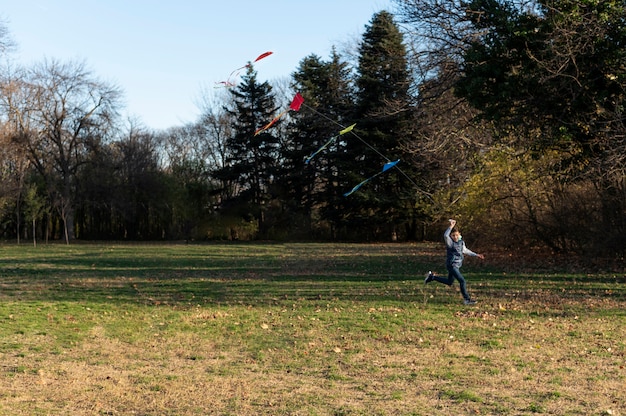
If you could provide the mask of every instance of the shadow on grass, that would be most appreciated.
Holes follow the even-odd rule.
[[[3,246],[0,262],[0,299],[7,301],[65,301],[178,305],[233,304],[249,305],[292,302],[302,299],[365,301],[395,301],[418,302],[423,299],[423,272],[442,262],[435,245],[381,244],[377,245],[341,244],[227,244],[198,245],[146,244],[111,245],[97,244],[53,245],[40,248],[13,246]],[[593,297],[622,301],[626,299],[624,277],[562,274],[507,275],[496,271],[473,273],[470,267],[466,275],[472,288],[480,291],[483,297],[529,299],[537,296],[582,299]]]

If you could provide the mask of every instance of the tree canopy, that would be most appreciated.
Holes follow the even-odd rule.
[[[118,116],[122,93],[118,87],[102,81],[83,63],[48,60],[30,67],[8,66],[0,70],[0,175],[0,212],[3,237],[89,238],[164,239],[322,239],[367,241],[439,238],[442,221],[452,216],[478,231],[472,234],[511,247],[539,245],[557,251],[574,251],[623,256],[626,245],[626,134],[623,115],[626,85],[626,6],[623,1],[569,0],[394,0],[395,10],[375,12],[351,51],[333,48],[329,57],[305,55],[288,80],[260,81],[252,62],[238,84],[207,97],[197,122],[157,132],[133,122],[124,125]],[[0,54],[10,55],[14,42],[0,23]],[[289,103],[297,92],[305,99],[299,111],[289,111]],[[380,175],[384,164],[398,160],[397,166]],[[279,114],[283,115],[269,129],[259,131]],[[363,181],[364,185],[351,195],[348,191]]]

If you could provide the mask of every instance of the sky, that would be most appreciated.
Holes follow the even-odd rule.
[[[262,53],[269,51],[274,53],[254,65],[259,81],[288,79],[302,59],[312,54],[328,60],[333,46],[339,50],[352,41],[358,41],[375,13],[384,10],[393,11],[393,0],[108,0],[4,0],[0,10],[0,20],[6,27],[18,49],[9,56],[15,61],[27,66],[49,59],[84,62],[97,78],[117,85],[124,93],[124,116],[153,129],[164,129],[197,121],[204,95],[212,93],[219,82],[227,79],[232,71],[252,61]]]

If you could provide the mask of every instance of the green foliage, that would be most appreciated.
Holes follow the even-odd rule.
[[[554,173],[553,165],[560,162],[560,155],[557,151],[546,152],[540,157],[531,154],[515,152],[511,147],[500,146],[493,148],[481,157],[477,170],[460,188],[453,190],[462,196],[455,208],[461,213],[459,217],[466,227],[478,230],[481,239],[487,239],[508,247],[526,247],[540,245],[549,247],[555,251],[587,253],[595,252],[603,256],[612,256],[611,230],[603,230],[597,226],[602,220],[602,191],[588,183],[564,184]],[[436,194],[437,200],[449,200],[452,196],[446,192]]]
[[[490,0],[477,0],[470,3],[468,20],[485,34],[475,40],[464,55],[463,74],[457,84],[457,93],[466,98],[487,117],[498,120],[501,126],[528,127],[530,131],[537,129],[541,134],[522,137],[519,146],[531,150],[557,149],[564,153],[573,152],[571,163],[596,157],[597,150],[608,144],[606,137],[622,132],[621,111],[625,97],[626,85],[619,75],[626,63],[626,55],[621,45],[626,39],[623,22],[624,5],[620,2],[585,2],[565,0],[536,3],[536,8],[519,9],[506,3]]]
[[[537,198],[526,196],[527,204],[534,208],[524,210],[539,239],[546,240],[547,230],[553,230],[556,219],[549,220],[534,210],[548,203],[554,218],[567,218],[572,212],[560,197],[564,194],[576,194],[576,188],[599,189],[597,196],[600,205],[592,206],[602,214],[600,218],[594,217],[606,230],[611,230],[610,244],[594,243],[596,250],[609,250],[620,256],[624,232],[626,207],[624,176],[626,137],[622,114],[626,95],[626,79],[621,75],[626,64],[626,54],[623,47],[626,37],[623,2],[576,1],[562,0],[533,2],[532,7],[524,7],[520,4],[487,0],[476,0],[469,4],[467,20],[476,30],[477,35],[463,55],[462,73],[456,85],[456,93],[481,111],[483,116],[494,121],[499,131],[510,132],[498,136],[518,152],[528,152],[537,160],[547,161],[551,174],[558,184],[550,184],[538,178],[535,185]],[[596,227],[585,221],[587,235],[594,233]],[[551,241],[550,246],[569,246]],[[572,188],[567,191],[559,184],[566,184]],[[585,246],[585,242],[580,240],[573,245]],[[584,211],[591,212],[589,204]]]
[[[213,240],[231,240],[236,241],[238,240],[247,241],[255,239],[259,232],[258,223],[255,221],[247,221],[239,216],[220,215],[216,215],[209,218],[204,226],[197,235],[198,240],[206,239]]]
[[[45,197],[41,195],[39,190],[35,184],[31,184],[27,186],[24,197],[24,202],[25,206],[24,211],[26,219],[30,221],[32,225],[32,230],[33,244],[36,244],[36,222],[42,218],[46,212],[48,208],[47,202]]]

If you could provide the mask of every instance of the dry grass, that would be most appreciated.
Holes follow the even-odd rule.
[[[626,415],[626,291],[624,275],[559,272],[556,268],[512,271],[492,264],[468,261],[464,269],[472,293],[482,301],[475,307],[462,306],[457,287],[423,284],[422,272],[442,263],[439,245],[402,245],[245,244],[239,245],[82,245],[33,248],[4,246],[0,282],[0,415],[422,415]]]

